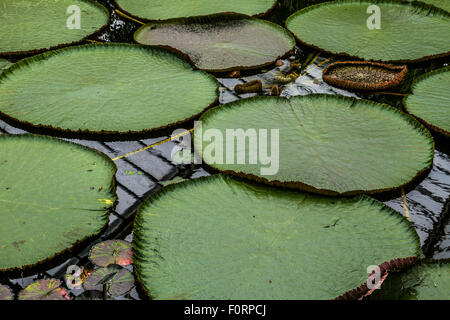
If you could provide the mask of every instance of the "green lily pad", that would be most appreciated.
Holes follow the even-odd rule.
[[[406,97],[404,102],[405,108],[408,112],[416,117],[433,130],[450,137],[450,95],[449,91],[450,83],[450,67],[446,67],[426,74],[416,79],[412,86],[412,94]]]
[[[139,210],[135,221],[133,243],[135,273],[146,293],[154,299],[258,299],[332,299],[366,281],[368,275],[367,268],[372,265],[377,265],[394,258],[418,256],[419,241],[415,230],[403,216],[377,201],[366,196],[351,198],[332,198],[285,190],[247,182],[222,175],[216,175],[170,185],[153,194]]]
[[[407,269],[399,273],[390,273],[381,286],[380,290],[376,290],[370,297],[370,299],[379,300],[450,300],[450,265],[449,261],[438,261],[422,261]]]
[[[132,264],[132,256],[131,243],[123,240],[109,240],[102,242],[95,245],[92,248],[89,255],[89,259],[96,265],[101,267],[105,267],[109,265],[114,264],[125,266]]]
[[[275,6],[277,0],[229,0],[225,1],[221,0],[194,0],[188,1],[166,0],[115,0],[121,9],[135,16],[150,20],[161,20],[186,17],[210,15],[215,13],[234,12],[254,16],[261,16],[265,14]]]
[[[135,35],[135,39],[138,43],[172,48],[187,55],[199,69],[211,71],[224,71],[255,68],[264,66],[273,62],[294,48],[295,40],[287,30],[273,23],[237,14],[220,14],[201,18],[180,19],[166,22],[148,24],[138,29]]]
[[[0,73],[5,69],[9,68],[12,64],[10,61],[4,59],[0,59]]]
[[[428,130],[412,117],[390,106],[371,101],[331,95],[319,94],[291,98],[290,100],[277,97],[258,97],[237,101],[208,110],[201,116],[202,128],[194,130],[194,143],[197,154],[201,154],[204,162],[215,169],[277,186],[295,188],[328,195],[368,193],[372,193],[391,190],[405,185],[430,168],[434,155],[434,142]]]
[[[109,15],[106,8],[94,1],[80,0],[51,0],[41,1],[19,0],[2,0],[0,16],[0,54],[10,55],[11,54],[20,54],[39,51],[55,47],[64,44],[79,42],[107,24],[109,19]],[[76,11],[69,10],[72,9],[80,8],[80,22],[79,29],[72,18]]]
[[[196,70],[188,63],[171,53],[159,48],[144,48],[138,45],[118,44],[97,44],[66,48],[32,57],[19,62],[0,76],[0,113],[9,120],[32,131],[55,135],[73,135],[88,138],[101,136],[107,139],[126,139],[119,135],[141,135],[189,120],[197,116],[217,100],[219,84],[214,77],[202,71]]]
[[[86,290],[90,290],[103,291],[104,286],[106,286],[106,290],[108,295],[112,297],[117,297],[125,294],[129,292],[135,286],[133,274],[129,270],[115,266],[116,265],[111,265],[107,267],[101,268],[96,270],[90,275],[84,281],[83,285]]]
[[[14,297],[12,291],[7,286],[0,284],[0,301],[5,300],[13,300]]]
[[[107,225],[110,208],[116,200],[114,177],[116,170],[115,164],[105,155],[76,144],[53,138],[28,134],[24,135],[0,135],[0,205],[0,271],[11,271],[36,265],[70,249],[81,242],[99,234]]]
[[[444,0],[417,0],[419,1],[423,3],[424,3],[435,6],[435,7],[440,8],[449,12],[450,12],[450,1]],[[417,1],[415,0],[409,0],[412,1]]]
[[[319,4],[302,9],[289,17],[286,22],[287,28],[303,43],[334,54],[343,54],[368,60],[396,61],[408,62],[421,60],[450,54],[450,39],[448,30],[450,29],[450,13],[415,2],[411,4],[393,0],[381,1],[342,0]],[[369,29],[368,23],[371,27],[371,14],[366,13],[370,5],[377,5],[380,9],[380,29]]]
[[[19,300],[69,300],[71,299],[67,296],[67,292],[61,286],[61,281],[54,279],[43,279],[35,282],[31,284],[19,293]]]

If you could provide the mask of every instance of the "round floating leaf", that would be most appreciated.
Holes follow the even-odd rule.
[[[139,44],[154,45],[172,48],[189,56],[198,68],[211,71],[223,71],[254,68],[270,64],[295,47],[295,40],[289,32],[276,24],[242,15],[232,14],[221,14],[217,15],[199,18],[181,19],[167,22],[146,24],[135,33],[135,39]]]
[[[12,63],[7,60],[3,59],[0,59],[0,73],[5,69],[9,68],[12,64]]]
[[[12,291],[7,286],[3,285],[0,284],[0,301],[5,300],[13,300],[14,297]]]
[[[155,193],[139,210],[136,218],[133,241],[134,265],[137,278],[149,296],[156,299],[332,299],[366,281],[368,265],[378,265],[393,258],[417,256],[419,241],[415,230],[404,217],[376,200],[363,196],[355,198],[330,198],[269,187],[237,180],[227,176],[216,175],[170,185]]]
[[[419,77],[412,85],[412,95],[407,96],[405,99],[405,107],[407,111],[416,117],[432,129],[445,135],[450,136],[450,94],[449,90],[450,84],[450,67],[436,70]]]
[[[94,135],[111,136],[117,139],[119,134],[141,134],[164,128],[194,117],[215,102],[218,97],[219,84],[214,77],[202,71],[195,70],[191,65],[165,50],[124,44],[104,44],[71,47],[29,58],[17,63],[0,77],[0,113],[11,120],[37,131],[46,129],[50,133],[59,135],[70,134],[84,135],[90,138]]]
[[[35,282],[31,284],[19,293],[19,300],[69,300],[71,299],[67,296],[67,292],[61,287],[61,281],[54,279],[43,279]]]
[[[440,8],[449,12],[450,12],[450,1],[446,0],[420,0],[420,2],[435,6],[435,7]],[[414,0],[409,0],[412,1],[416,1]]]
[[[197,153],[202,152],[204,162],[216,169],[277,186],[297,188],[330,195],[343,194],[371,193],[390,190],[407,184],[431,166],[434,154],[434,142],[428,130],[412,117],[390,106],[370,101],[330,95],[309,95],[287,99],[276,97],[259,97],[241,100],[211,109],[201,116],[202,130],[196,129],[194,133],[194,141]]]
[[[132,256],[131,243],[123,240],[108,240],[97,244],[90,250],[89,259],[96,265],[101,267],[105,267],[112,264],[117,264],[122,266],[126,266],[132,264]]]
[[[41,1],[19,0],[2,0],[1,6],[0,23],[0,54],[16,54],[46,49],[63,44],[67,44],[80,41],[84,38],[98,30],[108,22],[109,16],[107,9],[96,2],[84,0],[51,0]],[[78,14],[79,12],[79,27],[77,24]]]
[[[343,0],[324,3],[305,8],[295,13],[287,19],[286,25],[300,41],[308,45],[336,54],[344,54],[370,60],[395,61],[416,61],[443,55],[448,55],[450,51],[450,40],[449,36],[450,22],[450,14],[442,10],[418,3],[409,4],[396,1],[380,1]],[[373,5],[380,7],[380,18],[381,24],[379,29],[372,28],[371,14],[367,13],[368,8]]]
[[[83,284],[84,288],[87,290],[92,290],[103,291],[105,288],[109,296],[114,297],[120,296],[125,294],[129,292],[134,286],[134,278],[132,273],[126,269],[119,267],[115,265],[111,265],[104,268],[97,269],[90,275],[86,279]]]
[[[406,300],[450,300],[450,263],[447,261],[423,261],[399,273],[389,273],[388,277],[383,283],[380,290],[376,290],[370,297],[371,299]]]
[[[124,10],[135,16],[150,20],[163,20],[167,19],[197,16],[209,15],[217,13],[234,12],[254,16],[260,16],[265,14],[276,5],[276,0],[229,0],[225,1],[221,0],[196,0],[190,1],[168,0],[116,0],[116,3]]]
[[[1,135],[0,140],[0,205],[0,271],[8,271],[38,264],[72,248],[76,244],[100,233],[108,224],[108,210],[116,200],[114,178],[116,168],[113,162],[106,156],[82,146],[54,138],[32,135]]]
[[[326,67],[323,72],[323,80],[329,84],[340,88],[364,91],[374,91],[387,90],[399,86],[404,80],[407,73],[407,66],[398,66],[366,61],[344,61],[334,63]]]

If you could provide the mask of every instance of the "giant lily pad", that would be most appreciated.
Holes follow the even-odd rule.
[[[84,0],[49,0],[43,1],[21,0],[2,0],[1,4],[0,23],[0,54],[17,54],[29,52],[33,52],[58,46],[58,45],[78,42],[98,30],[108,22],[109,16],[107,9],[96,2]],[[71,18],[78,13],[79,8],[79,13],[80,23],[78,27],[76,21]]]
[[[9,120],[32,131],[61,135],[67,134],[85,136],[89,138],[96,135],[118,139],[120,134],[143,134],[188,120],[196,116],[217,100],[219,84],[215,78],[204,72],[195,70],[191,65],[167,51],[156,48],[144,48],[137,45],[115,44],[102,44],[71,47],[29,58],[18,62],[0,77],[0,113]]]
[[[420,0],[420,2],[435,6],[435,7],[440,8],[449,12],[450,12],[450,1],[444,0]],[[412,1],[417,1],[415,0],[409,0]]]
[[[9,68],[12,64],[12,63],[7,60],[3,59],[0,59],[0,73],[5,69]]]
[[[67,296],[67,292],[61,286],[61,281],[54,279],[41,279],[31,284],[19,293],[19,300],[69,300],[71,299]]]
[[[248,15],[260,16],[265,14],[276,5],[276,0],[229,0],[225,1],[221,0],[193,0],[189,1],[169,0],[116,0],[117,4],[124,10],[135,16],[150,20],[163,20],[167,19],[197,16],[209,15],[217,13],[232,12],[240,13]]]
[[[450,136],[450,94],[449,90],[450,84],[450,67],[446,67],[426,74],[416,79],[412,86],[412,95],[407,96],[405,99],[405,107],[407,111],[419,119],[432,129],[445,135]]]
[[[366,281],[368,267],[395,258],[409,257],[418,255],[418,235],[408,221],[398,213],[377,201],[365,196],[354,198],[331,198],[289,191],[246,182],[222,175],[216,175],[170,185],[157,192],[139,209],[135,222],[133,245],[135,273],[146,293],[155,299],[332,299]]]
[[[286,25],[302,43],[336,54],[343,54],[362,58],[366,60],[399,61],[416,61],[450,54],[450,48],[450,13],[418,3],[402,3],[398,1],[379,1],[341,0],[310,6],[295,13],[287,19]],[[367,13],[367,8],[375,4],[380,8],[381,22],[380,29],[370,29],[367,24],[371,15]]]
[[[70,249],[79,242],[97,235],[107,226],[109,209],[116,200],[114,181],[115,165],[108,157],[79,145],[53,138],[31,135],[1,135],[0,143],[0,271],[8,271],[38,264],[47,260],[58,254]]]
[[[431,166],[434,153],[434,142],[428,130],[412,117],[390,106],[370,101],[331,95],[309,95],[287,99],[276,97],[259,97],[241,100],[211,109],[201,116],[202,130],[199,128],[194,131],[194,138],[197,154],[202,155],[204,162],[215,169],[278,186],[295,188],[329,195],[344,194],[371,193],[391,190],[407,184]]]
[[[266,21],[235,14],[223,14],[200,18],[181,19],[173,21],[158,23],[150,23],[140,28],[135,35],[135,39],[138,43],[158,46],[169,47],[188,55],[198,68],[211,71],[222,71],[255,68],[270,64],[294,48],[295,40],[287,30],[273,23]]]
[[[380,289],[375,291],[370,297],[371,299],[408,300],[450,300],[450,265],[449,261],[421,261],[421,262],[399,273],[390,273],[387,278],[383,283]]]

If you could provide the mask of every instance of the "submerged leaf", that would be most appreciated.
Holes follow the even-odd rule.
[[[67,292],[61,286],[61,281],[54,279],[43,279],[35,282],[31,284],[19,293],[19,300],[69,300],[71,299],[67,296]]]
[[[405,98],[404,103],[406,111],[415,116],[433,130],[450,137],[450,67],[446,67],[423,75],[415,80],[411,87],[412,94]]]
[[[177,124],[195,117],[215,102],[218,97],[219,84],[215,78],[204,72],[196,70],[189,64],[166,50],[123,44],[99,44],[71,47],[25,59],[17,63],[0,77],[0,113],[32,131],[58,135],[74,135],[87,137],[100,136],[107,138],[120,139],[121,134],[139,135]]]
[[[41,263],[71,248],[79,242],[99,234],[108,223],[108,213],[110,205],[99,202],[98,199],[108,199],[112,204],[117,200],[113,178],[116,170],[114,163],[106,156],[82,146],[58,139],[33,135],[0,135],[0,142],[0,254],[0,271],[19,269]],[[102,186],[101,192],[97,189]],[[94,185],[95,189],[90,188]]]
[[[394,61],[411,62],[450,54],[450,13],[415,2],[411,4],[398,1],[379,1],[349,0],[341,0],[323,3],[305,8],[291,15],[286,22],[287,27],[302,43],[336,54],[344,54],[368,60]],[[380,23],[379,28],[368,13],[368,8],[376,4],[380,9]]]
[[[102,242],[95,245],[92,248],[89,255],[89,259],[96,265],[101,267],[105,267],[111,264],[115,264],[123,266],[131,265],[132,261],[132,256],[131,243],[123,240],[109,240]]]
[[[182,19],[165,22],[148,24],[140,28],[135,34],[135,39],[138,43],[173,48],[189,56],[196,66],[201,69],[211,71],[228,71],[261,67],[273,62],[294,48],[295,40],[287,30],[271,22],[236,14],[221,14],[217,15],[199,18]]]
[[[21,0],[1,0],[0,23],[0,54],[18,54],[28,52],[33,52],[61,45],[79,41],[98,30],[108,22],[109,16],[107,9],[96,2],[85,0],[47,0],[43,1]],[[77,20],[79,16],[79,26]]]
[[[332,299],[366,281],[368,267],[396,258],[418,256],[419,241],[415,230],[403,216],[377,201],[365,196],[354,198],[331,198],[284,190],[246,182],[222,175],[216,175],[170,185],[153,194],[138,211],[135,222],[133,244],[135,272],[146,293],[154,299]]]
[[[274,185],[299,189],[331,195],[342,194],[372,193],[391,190],[405,185],[430,168],[434,155],[434,142],[428,130],[412,117],[388,105],[345,97],[328,95],[309,95],[289,99],[274,97],[257,97],[238,101],[216,107],[201,115],[202,130],[194,130],[194,144],[197,151],[201,150],[204,162],[215,169]]]
[[[260,16],[265,14],[276,5],[276,0],[225,0],[192,0],[188,1],[170,0],[116,0],[117,4],[124,10],[133,15],[150,20],[161,20],[186,17],[209,15],[217,13],[230,12],[234,12],[249,15]]]

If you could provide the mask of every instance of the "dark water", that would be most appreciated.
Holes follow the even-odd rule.
[[[25,287],[37,279],[52,277],[63,281],[68,265],[88,266],[89,262],[87,258],[88,251],[93,244],[108,239],[124,239],[131,242],[134,215],[138,206],[151,194],[163,186],[167,181],[185,179],[191,179],[210,174],[200,165],[177,165],[171,159],[171,153],[178,143],[171,141],[116,161],[118,168],[117,177],[117,191],[119,198],[118,204],[111,216],[108,228],[100,237],[81,252],[75,252],[68,260],[56,261],[53,268],[42,272],[13,279],[0,279],[0,282],[9,285],[16,294]],[[236,94],[233,89],[235,85],[257,79],[261,80],[265,86],[262,95],[268,95],[272,84],[279,84],[282,98],[315,93],[322,93],[372,99],[399,107],[401,98],[391,95],[378,95],[364,96],[332,87],[322,81],[322,69],[337,59],[305,48],[298,47],[293,55],[282,60],[283,66],[258,71],[254,74],[239,78],[219,78],[221,85],[220,103],[228,103],[239,99],[251,97],[257,94]],[[406,194],[406,201],[412,222],[420,237],[424,256],[442,259],[450,257],[450,224],[448,218],[441,214],[446,200],[450,195],[450,159],[449,152],[436,150],[433,167],[428,176],[416,187]],[[114,6],[107,0],[98,0],[109,8],[112,14],[112,19],[108,29],[92,40],[99,41],[125,42],[132,43],[132,35],[141,24],[129,20],[114,12]],[[98,150],[113,158],[151,145],[168,137],[123,142],[110,142],[79,140],[71,140]],[[306,5],[306,1],[282,1],[282,6],[273,12],[268,19],[282,23],[289,13]],[[284,77],[292,71],[291,63],[300,63],[299,77],[294,81],[283,84],[278,81],[279,77]],[[403,200],[399,192],[396,197],[384,202],[389,206],[403,214],[405,213]],[[15,128],[0,120],[0,134],[22,134],[26,131]],[[83,289],[68,290],[72,299],[81,298],[86,294]],[[117,299],[141,299],[139,293],[134,288],[130,293]],[[411,74],[419,74],[428,70],[428,65],[413,66]],[[408,92],[409,88],[408,83],[397,92]],[[313,3],[321,1],[309,1]]]

